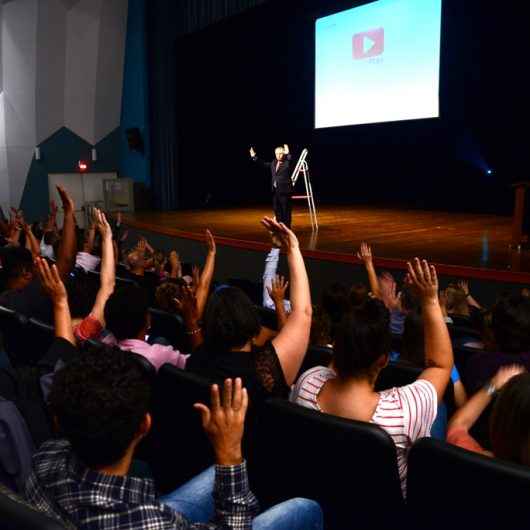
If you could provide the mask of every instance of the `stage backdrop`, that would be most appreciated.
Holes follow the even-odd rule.
[[[440,118],[314,130],[315,19],[368,2],[313,0],[295,2],[271,1],[195,34],[185,36],[166,46],[166,53],[173,53],[174,83],[160,88],[154,97],[172,120],[172,145],[164,150],[167,187],[178,200],[178,207],[241,205],[268,201],[270,188],[267,175],[249,161],[248,149],[252,144],[263,158],[271,158],[275,145],[289,143],[295,155],[308,146],[317,200],[400,205],[470,211],[510,212],[512,200],[510,182],[526,178],[530,161],[522,109],[527,106],[528,81],[523,73],[528,53],[524,22],[515,3],[497,5],[474,0],[444,0],[441,37]],[[162,26],[150,25],[151,33]]]

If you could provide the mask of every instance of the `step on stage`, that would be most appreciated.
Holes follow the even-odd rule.
[[[299,238],[304,255],[311,258],[334,262],[356,263],[353,253],[363,240],[369,242],[372,246],[378,268],[405,269],[407,259],[416,256],[426,258],[437,264],[440,274],[514,283],[530,283],[530,253],[510,250],[512,217],[368,207],[362,206],[318,206],[319,231],[313,233],[307,209],[297,205],[293,211],[293,227]],[[213,232],[219,245],[262,251],[270,248],[268,236],[258,223],[262,217],[271,214],[270,207],[263,207],[165,212],[140,212],[124,215],[124,222],[131,227],[165,235],[196,240],[203,239],[204,230],[208,228]]]

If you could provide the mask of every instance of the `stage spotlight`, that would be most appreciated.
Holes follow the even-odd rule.
[[[493,174],[493,170],[491,169],[487,169],[486,173],[488,174],[486,175],[491,175]]]

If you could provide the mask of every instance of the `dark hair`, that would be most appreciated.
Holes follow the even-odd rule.
[[[313,306],[313,310],[310,333],[310,345],[315,346],[326,346],[332,342],[331,335],[331,323],[328,315],[324,312],[320,306]]]
[[[146,326],[149,303],[149,298],[147,292],[142,288],[135,285],[124,285],[117,289],[110,297],[106,304],[104,312],[107,328],[111,331],[118,341],[137,337],[140,331]]]
[[[423,320],[421,313],[417,311],[412,311],[407,316],[404,323],[404,328],[402,338],[402,344],[400,356],[400,360],[406,361],[415,366],[423,368],[425,365],[425,346]]]
[[[530,466],[530,373],[523,373],[514,377],[505,384],[494,406],[490,423],[490,437],[494,455],[499,458]]]
[[[260,322],[257,310],[247,295],[240,289],[236,287],[223,287],[211,295],[207,305],[204,320],[204,338],[207,349],[212,350],[229,350],[233,348],[239,348],[243,346],[260,332]]]
[[[331,319],[332,324],[338,324],[350,309],[350,303],[348,289],[344,284],[338,283],[334,283],[325,289],[322,295],[322,299],[321,303],[322,307]]]
[[[178,313],[174,298],[179,299],[181,295],[182,287],[186,285],[185,281],[180,278],[165,281],[158,286],[155,293],[155,298],[157,307],[167,312],[174,313]]]
[[[530,351],[530,299],[520,295],[516,295],[508,298],[503,298],[498,302],[493,310],[492,319],[492,327],[497,348],[504,353],[518,353]]]
[[[362,377],[369,374],[373,365],[380,357],[389,353],[391,344],[390,321],[389,311],[380,300],[370,299],[360,308],[355,309],[343,319],[337,330],[335,341],[335,352],[334,361],[337,372],[340,377]]]
[[[76,269],[68,279],[66,286],[70,310],[72,318],[85,318],[90,312],[94,304],[99,287],[97,278],[87,273],[82,269]]]
[[[6,280],[18,278],[26,273],[33,272],[33,258],[31,253],[28,249],[21,247],[9,247],[3,251],[2,258],[2,262],[3,272]]]
[[[150,388],[146,377],[132,355],[115,348],[85,348],[81,355],[55,374],[49,398],[50,410],[56,418],[61,435],[69,440],[75,453],[86,466],[94,468],[113,464],[123,457],[135,436],[148,409],[150,400]]]
[[[401,291],[401,306],[404,311],[412,311],[420,309],[420,303],[411,290],[408,285],[404,284]]]
[[[368,298],[369,291],[366,285],[362,283],[358,283],[351,286],[350,292],[350,303],[352,307],[358,307],[365,303]]]

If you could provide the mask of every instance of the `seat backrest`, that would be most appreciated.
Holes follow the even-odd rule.
[[[530,520],[527,503],[530,498],[530,468],[509,463],[468,451],[434,439],[425,438],[416,442],[409,453],[408,466],[408,506],[418,528],[447,529],[456,526],[460,528],[527,528]]]
[[[9,358],[12,365],[19,364],[25,362],[32,361],[34,356],[32,352],[37,349],[37,345],[33,345],[27,339],[27,334],[28,318],[21,314],[6,307],[0,306],[0,331],[2,334],[2,345]]]
[[[283,400],[271,399],[265,403],[259,414],[259,436],[255,436],[253,451],[248,455],[251,485],[262,505],[266,507],[292,497],[306,497],[319,501],[324,511],[326,528],[388,528],[390,521],[395,521],[403,507],[403,503],[398,474],[396,450],[393,441],[386,432],[372,424],[344,419],[305,408]]]
[[[165,338],[173,347],[181,351],[188,351],[188,340],[185,332],[186,329],[182,319],[179,315],[170,313],[156,308],[150,308],[149,311],[151,318],[151,324],[149,333],[151,338],[154,339],[161,337]]]
[[[38,511],[29,505],[19,497],[9,492],[0,487],[0,525],[3,530],[62,530],[74,528],[71,525],[64,526],[59,522]]]
[[[13,402],[3,399],[0,395],[0,482],[9,488],[20,493],[31,470],[31,459],[35,449],[34,445],[25,420],[24,419]]]
[[[152,409],[153,424],[151,433],[146,442],[143,458],[147,459],[160,492],[170,492],[203,470],[214,462],[214,456],[209,442],[202,428],[199,412],[193,408],[194,403],[200,402],[208,404],[210,400],[210,384],[203,378],[177,368],[172,365],[167,364],[160,368],[155,382]]]
[[[309,347],[305,355],[301,366],[297,376],[296,380],[306,371],[317,366],[328,366],[333,358],[333,350],[330,348],[322,346],[309,346]]]

